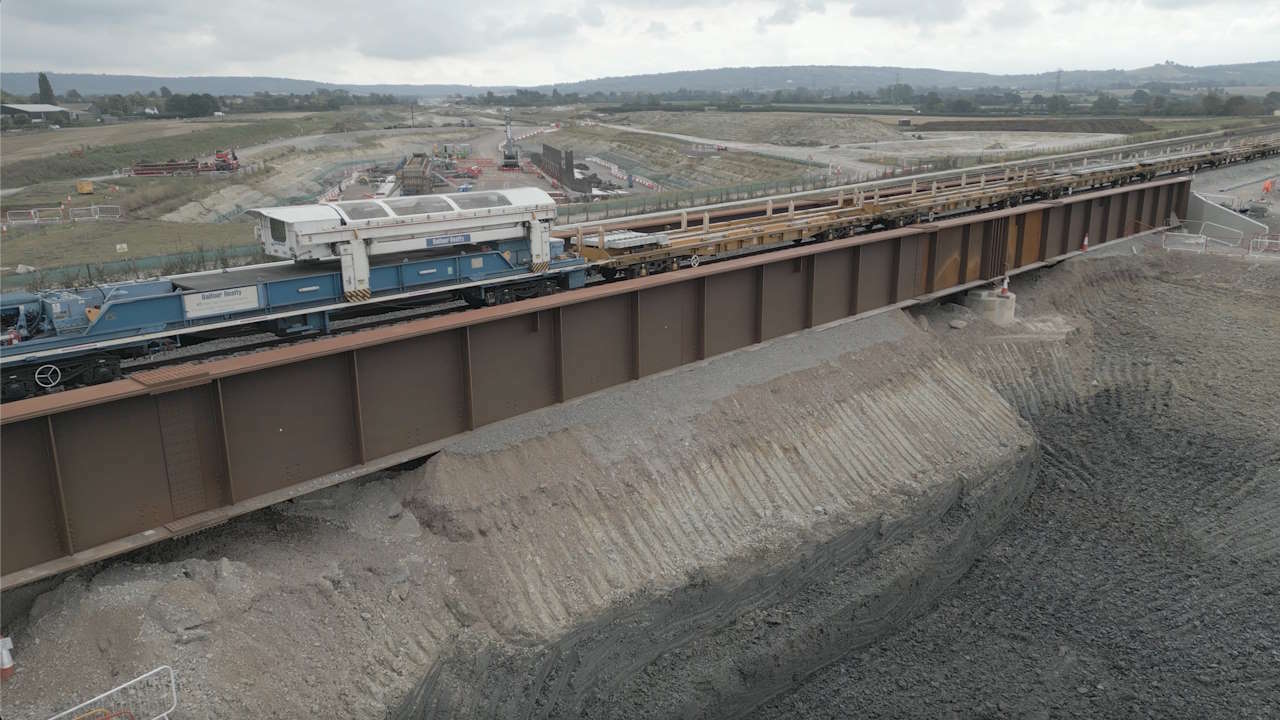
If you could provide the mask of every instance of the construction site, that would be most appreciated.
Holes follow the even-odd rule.
[[[280,718],[1223,718],[1280,718],[1280,122],[1273,117],[1177,124],[1160,118],[1012,118],[817,111],[603,109],[585,101],[532,109],[451,98],[428,103],[150,121],[4,134],[0,316],[0,716],[17,720]]]

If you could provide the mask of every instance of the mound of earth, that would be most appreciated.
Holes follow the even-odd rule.
[[[1091,133],[1120,134],[1133,134],[1156,130],[1152,126],[1136,118],[1011,118],[988,120],[938,120],[930,121],[914,126],[915,131],[981,131]]]
[[[659,131],[730,141],[764,143],[789,146],[812,146],[902,139],[900,133],[884,123],[864,117],[825,113],[767,112],[677,112],[636,112],[628,116],[633,125]]]

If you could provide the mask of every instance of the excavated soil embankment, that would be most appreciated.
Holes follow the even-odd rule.
[[[5,717],[35,717],[160,664],[174,665],[181,681],[185,717],[237,717],[270,709],[285,718],[329,710],[342,716],[375,717],[422,702],[439,715],[508,715],[545,705],[547,713],[667,714],[678,707],[710,709],[717,696],[738,695],[741,710],[785,687],[792,672],[839,656],[844,647],[898,626],[951,583],[1023,499],[1035,444],[1024,421],[988,385],[940,352],[938,342],[897,311],[792,337],[491,426],[459,439],[417,471],[336,487],[207,532],[66,577],[13,625],[22,668],[5,693]],[[650,669],[675,664],[697,647],[698,672],[654,676]]]

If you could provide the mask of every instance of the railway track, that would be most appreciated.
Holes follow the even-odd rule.
[[[1104,158],[1109,158],[1116,162],[1153,157],[1170,148],[1204,148],[1228,145],[1245,139],[1280,138],[1280,122],[1236,130],[1220,131],[1063,154],[959,169],[935,171],[820,189],[781,194],[775,198],[775,206],[795,202],[799,210],[859,189],[879,190],[883,197],[893,197],[909,190],[912,185],[929,186],[936,181],[940,188],[951,188],[963,183],[991,182],[1004,177],[1007,172],[1083,168]],[[768,207],[769,197],[714,204],[683,210],[662,211],[636,216],[565,224],[557,227],[554,233],[557,237],[568,238],[576,235],[578,229],[629,229],[657,231],[677,225],[685,212],[697,217],[707,212],[711,220],[732,219],[762,214]]]
[[[1274,154],[1280,146],[1280,139],[1269,136],[1243,142],[1226,135],[1217,139],[1224,145],[1192,148],[1187,143],[1127,146],[1102,155],[1066,156],[974,171],[965,170],[832,188],[686,210],[559,227],[554,232],[587,258],[605,263],[606,271],[641,276],[765,246],[808,239],[836,239],[872,229],[888,229],[986,209],[996,209],[1033,201],[1052,199],[1095,188],[1121,185]],[[621,231],[665,232],[667,243],[619,252],[604,251],[609,233]]]
[[[368,317],[336,321],[334,328],[327,333],[313,333],[288,337],[250,335],[243,343],[228,342],[234,338],[215,339],[173,350],[161,351],[137,360],[122,363],[125,377],[137,373],[169,366],[203,362],[250,353],[260,350],[308,342],[322,337],[346,334],[464,311],[468,306],[461,302],[444,302],[421,308],[400,309]],[[201,348],[206,344],[216,345],[215,347]]]
[[[631,278],[778,249],[798,243],[840,239],[868,231],[893,228],[1067,195],[1076,191],[1137,181],[1196,168],[1205,163],[1240,161],[1249,148],[1259,147],[1273,153],[1280,147],[1280,126],[1270,125],[1233,133],[1221,132],[982,167],[925,174],[753,200],[597,222],[563,225],[552,229],[601,273],[592,282]],[[157,352],[144,358],[120,363],[121,374],[129,375],[166,366],[208,361],[306,341],[328,334],[343,334],[458,311],[466,306],[456,302],[446,307],[396,309],[356,319],[340,320],[324,329],[291,336],[255,335],[241,343],[222,338],[200,342],[210,347]],[[662,234],[667,242],[622,252],[605,252],[605,234],[619,230]],[[600,238],[594,247],[588,242],[594,233]]]

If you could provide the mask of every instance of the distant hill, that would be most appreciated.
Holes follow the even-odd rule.
[[[305,94],[322,88],[332,90],[341,89],[357,93],[372,92],[424,97],[442,97],[453,93],[474,94],[478,88],[459,84],[431,84],[427,85],[387,84],[364,85],[332,83],[284,78],[240,76],[198,76],[164,77],[129,75],[50,73],[48,77],[56,92],[63,93],[73,88],[83,95],[102,95],[158,92],[163,85],[176,93],[206,93],[214,95],[248,95],[258,92]],[[7,92],[24,95],[37,92],[37,72],[1,72],[0,87]]]
[[[561,92],[659,92],[685,89],[706,91],[747,89],[757,91],[804,87],[823,89],[836,88],[843,91],[870,91],[899,82],[919,88],[938,87],[970,88],[988,86],[1014,87],[1028,90],[1051,91],[1060,86],[1064,90],[1092,90],[1141,85],[1153,81],[1196,87],[1231,87],[1265,85],[1280,86],[1280,60],[1255,63],[1198,67],[1166,64],[1131,70],[1082,70],[1062,71],[1060,81],[1057,72],[1003,75],[922,68],[855,66],[786,66],[726,68],[604,78],[554,85]],[[553,86],[547,85],[536,89],[548,90]]]
[[[563,92],[663,92],[684,89],[703,91],[750,89],[757,91],[804,87],[850,91],[871,91],[900,81],[918,88],[970,88],[986,86],[1012,87],[1037,91],[1101,89],[1135,87],[1149,81],[1192,87],[1280,86],[1280,60],[1253,63],[1194,67],[1169,63],[1131,70],[1072,70],[1034,74],[1004,75],[923,68],[856,66],[780,66],[725,68],[600,78],[534,88],[548,92],[553,86]],[[306,93],[322,88],[360,93],[372,92],[421,97],[440,97],[457,93],[471,95],[491,90],[497,93],[511,92],[514,86],[476,86],[457,84],[346,84],[271,77],[208,76],[163,77],[127,75],[48,73],[57,93],[73,89],[88,95],[158,91],[162,85],[177,93],[250,94],[257,92]],[[0,74],[0,86],[7,92],[24,95],[36,92],[36,72],[4,72]]]

